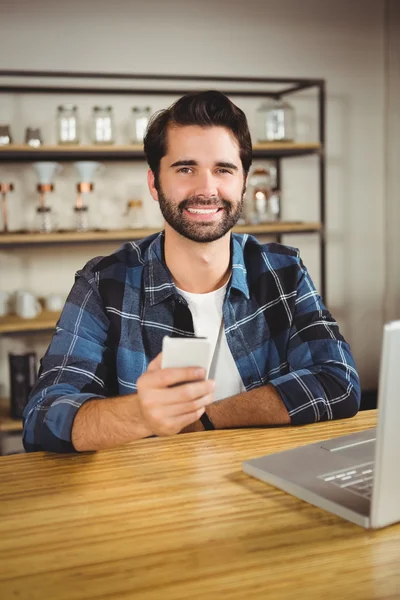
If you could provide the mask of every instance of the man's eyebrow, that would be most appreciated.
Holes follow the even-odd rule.
[[[190,159],[186,159],[188,160],[179,160],[170,165],[171,169],[172,167],[187,166],[197,166],[198,162],[196,160]],[[230,170],[238,171],[238,167],[233,163],[222,161],[218,161],[220,162],[215,163],[215,166],[222,168],[232,169]]]
[[[197,166],[198,164],[198,162],[194,160],[190,159],[186,160],[179,160],[170,165],[170,167],[187,166]]]
[[[238,168],[234,163],[226,162],[221,161],[223,162],[218,162],[217,161],[216,166],[229,169],[236,171],[238,170]]]

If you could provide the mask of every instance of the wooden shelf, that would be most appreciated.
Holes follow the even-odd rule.
[[[146,228],[142,229],[111,230],[80,232],[71,231],[55,232],[46,234],[40,233],[30,233],[16,232],[0,233],[0,249],[15,247],[50,245],[75,244],[82,244],[98,242],[121,242],[141,239],[155,233],[161,229]],[[247,233],[255,235],[274,235],[316,232],[320,231],[322,227],[320,223],[316,222],[285,222],[281,221],[275,223],[256,225],[245,225],[237,226],[232,230],[237,233]]]
[[[144,160],[145,156],[142,144],[120,145],[44,145],[38,148],[32,148],[23,144],[12,144],[0,147],[0,161],[17,162],[28,162],[42,160],[50,160],[71,161],[88,159],[92,158],[111,161],[138,160]],[[308,143],[273,142],[269,143],[257,143],[253,145],[253,158],[272,158],[307,155],[320,153],[322,148],[320,143]]]
[[[0,318],[0,335],[4,335],[17,333],[45,331],[53,331],[60,315],[60,313],[43,310],[37,317],[30,319],[25,319],[15,315],[8,315]]]
[[[280,221],[274,223],[254,225],[243,225],[234,227],[233,231],[237,233],[246,233],[254,235],[271,235],[288,234],[318,232],[322,230],[322,224],[318,222],[300,222]]]
[[[39,245],[48,245],[53,244],[57,245],[66,244],[76,244],[105,241],[103,242],[124,241],[139,239],[148,236],[160,230],[159,229],[148,228],[144,229],[102,230],[82,232],[70,231],[54,232],[45,234],[33,232],[16,232],[0,233],[0,248],[12,246]]]
[[[22,420],[16,419],[12,419],[10,415],[10,404],[8,399],[0,399],[0,432],[17,432],[22,431],[23,427],[22,424]]]
[[[259,143],[253,144],[253,158],[267,158],[269,157],[274,158],[318,154],[322,152],[322,147],[320,143],[302,143],[280,142],[272,142],[270,143]]]

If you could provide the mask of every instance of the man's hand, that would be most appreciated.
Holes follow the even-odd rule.
[[[185,427],[197,421],[205,411],[205,407],[214,401],[213,393],[215,386],[214,380],[205,380],[205,369],[188,367],[161,369],[161,352],[149,365],[147,371],[137,380],[137,395],[140,408],[144,421],[153,434],[160,436],[165,436],[177,434]]]

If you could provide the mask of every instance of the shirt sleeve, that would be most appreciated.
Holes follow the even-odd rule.
[[[114,381],[111,385],[115,386],[115,378],[109,376],[115,362],[109,339],[110,325],[99,294],[96,279],[97,274],[89,264],[77,274],[75,283],[68,297],[49,347],[41,363],[38,380],[30,395],[23,417],[23,443],[26,451],[75,452],[70,436],[75,415],[84,402],[92,398],[102,398],[112,395],[116,391],[109,388],[108,383]]]
[[[338,325],[321,300],[305,267],[299,257],[299,275],[297,285],[297,293],[292,324],[289,333],[287,357],[290,372],[269,382],[278,390],[289,413],[292,424],[302,424],[325,420],[340,419],[354,416],[359,410],[361,392],[359,379],[349,346],[340,333]]]

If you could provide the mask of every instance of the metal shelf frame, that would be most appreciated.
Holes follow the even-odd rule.
[[[188,92],[220,86],[221,90],[229,96],[280,98],[303,90],[312,89],[317,92],[318,112],[318,137],[319,147],[312,150],[289,149],[286,151],[254,150],[254,158],[275,158],[277,162],[278,179],[277,186],[280,190],[281,178],[280,160],[286,156],[299,156],[307,154],[316,154],[318,158],[319,200],[319,219],[321,226],[319,231],[320,277],[320,290],[322,298],[326,301],[326,243],[325,239],[326,201],[326,165],[325,161],[326,119],[326,84],[324,79],[276,77],[235,77],[216,75],[192,75],[133,73],[43,71],[39,70],[0,70],[0,93],[45,93],[135,95],[182,95]],[[105,154],[95,156],[109,160],[140,160],[145,157],[141,150],[134,149],[130,152],[122,151],[118,154],[118,149]],[[26,162],[33,159],[31,151],[21,150],[19,154],[11,149],[0,152],[0,162]],[[40,160],[55,159],[68,160],[71,154],[53,152],[40,154]],[[94,153],[83,147],[74,153],[74,160],[93,157]],[[161,83],[172,83],[168,88],[163,88]],[[56,80],[64,80],[58,86]],[[279,233],[276,240],[282,239]],[[71,81],[70,85],[64,82]]]

